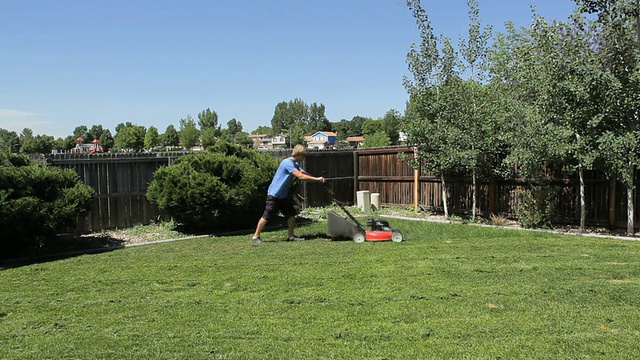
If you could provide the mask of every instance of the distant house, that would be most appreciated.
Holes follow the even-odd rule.
[[[288,148],[287,140],[288,136],[285,134],[274,135],[264,134],[252,134],[248,136],[253,142],[253,148],[256,149],[258,148],[263,149],[269,149]]]
[[[324,131],[319,131],[311,135],[304,138],[307,142],[307,148],[324,149],[328,149],[333,148],[336,141],[336,133],[332,132]]]
[[[365,140],[363,136],[354,136],[350,137],[347,137],[346,140],[349,144],[349,146],[351,146],[355,148],[360,148],[364,144],[364,140]]]

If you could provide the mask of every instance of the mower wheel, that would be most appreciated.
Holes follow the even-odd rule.
[[[391,239],[394,242],[399,242],[403,241],[403,236],[400,231],[394,230]]]
[[[357,243],[363,243],[365,240],[365,233],[361,232],[359,232],[353,235],[353,241]]]

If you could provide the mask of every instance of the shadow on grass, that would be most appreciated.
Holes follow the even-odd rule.
[[[124,241],[110,237],[106,235],[74,235],[64,234],[45,241],[39,250],[15,258],[5,259],[0,259],[0,270],[65,259],[87,254],[100,253],[124,248]]]

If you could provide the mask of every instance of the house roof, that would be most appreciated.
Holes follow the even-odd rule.
[[[362,136],[351,136],[353,137],[348,137],[345,139],[349,142],[355,142],[364,141],[364,137]]]
[[[323,131],[317,131],[311,136],[315,136],[319,134],[320,134],[324,135],[328,137],[335,137],[336,135],[336,133],[335,132]]]

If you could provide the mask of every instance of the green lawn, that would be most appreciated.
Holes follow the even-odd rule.
[[[391,219],[392,226],[401,229],[407,241],[357,244],[350,241],[330,241],[322,236],[327,223],[317,223],[299,228],[297,233],[313,239],[303,242],[284,242],[285,230],[264,233],[262,244],[251,244],[249,235],[189,240],[129,248],[0,270],[0,359],[464,359],[527,359],[640,358],[640,246],[638,242],[451,224],[416,222]]]

